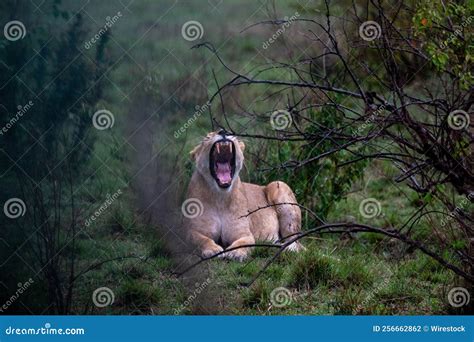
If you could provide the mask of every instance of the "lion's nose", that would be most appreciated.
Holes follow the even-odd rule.
[[[227,134],[228,136],[229,134],[225,129],[221,129],[218,133],[218,135],[221,135],[225,140]]]

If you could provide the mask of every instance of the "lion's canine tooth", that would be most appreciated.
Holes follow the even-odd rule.
[[[220,143],[217,143],[216,146],[218,154],[220,154]]]
[[[232,143],[228,143],[230,144],[230,152],[233,153],[233,144]]]

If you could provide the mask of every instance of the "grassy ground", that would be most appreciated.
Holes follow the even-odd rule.
[[[97,264],[81,277],[75,295],[78,313],[153,314],[353,314],[440,314],[449,312],[446,302],[446,288],[454,282],[453,275],[422,254],[408,250],[396,241],[387,240],[371,234],[352,236],[319,236],[306,239],[307,251],[298,255],[285,254],[249,287],[245,286],[258,272],[271,254],[266,250],[256,250],[251,260],[244,264],[219,260],[206,263],[209,281],[177,278],[173,273],[176,265],[153,233],[154,228],[143,221],[135,207],[137,199],[132,187],[126,186],[123,195],[79,238],[80,270]],[[202,105],[215,85],[212,80],[212,70],[224,80],[222,68],[203,51],[190,50],[192,44],[181,38],[181,25],[188,20],[199,20],[204,28],[204,39],[214,43],[232,67],[245,71],[264,60],[256,51],[272,33],[271,28],[238,34],[245,26],[266,18],[268,8],[255,1],[235,0],[217,4],[202,2],[132,1],[127,10],[121,2],[92,2],[82,9],[93,33],[105,22],[105,18],[121,11],[124,16],[113,26],[109,52],[113,64],[103,80],[107,83],[105,100],[100,106],[114,112],[116,123],[114,131],[100,132],[90,167],[98,173],[85,186],[93,207],[108,193],[134,182],[127,155],[137,153],[133,138],[143,133],[138,129],[129,131],[131,105],[144,89],[154,93],[157,108],[149,118],[145,117],[143,123],[154,122],[156,145],[172,139],[174,129],[163,130],[156,127],[156,119],[165,120],[169,127],[177,128],[192,115],[196,104]],[[395,187],[390,178],[391,169],[385,164],[372,164],[367,167],[364,178],[355,185],[348,196],[333,206],[329,214],[329,221],[353,219],[364,222],[358,208],[361,198],[374,197],[381,202],[383,215],[371,223],[386,227],[395,227],[405,221],[416,207],[415,198],[401,185]],[[201,116],[175,146],[185,143],[185,152],[209,127],[207,117]],[[113,305],[99,309],[91,303],[91,292],[104,285],[113,290],[115,298]],[[297,7],[276,2],[280,16],[292,15]],[[285,287],[283,307],[277,304],[273,290]],[[242,101],[253,95],[239,94]],[[116,259],[133,254],[133,258]],[[419,231],[423,232],[424,222],[420,224]],[[70,2],[71,10],[78,2]]]
[[[441,314],[449,312],[445,299],[447,289],[454,280],[453,275],[430,258],[418,252],[408,251],[405,245],[370,233],[353,236],[319,236],[305,240],[306,252],[296,255],[287,252],[273,264],[250,287],[246,286],[254,277],[273,253],[267,249],[254,250],[251,260],[243,264],[219,260],[208,262],[205,267],[208,271],[209,283],[201,279],[195,283],[192,279],[178,278],[173,273],[175,266],[160,244],[149,240],[146,227],[126,227],[126,216],[118,223],[116,215],[123,207],[114,212],[90,234],[94,239],[84,239],[81,245],[84,264],[130,254],[148,256],[146,261],[136,259],[113,261],[85,275],[78,296],[82,302],[81,307],[88,308],[91,291],[100,285],[111,287],[116,296],[114,305],[105,309],[89,308],[97,313],[174,314],[262,314]],[[385,193],[386,200],[381,201],[387,221],[401,222],[404,213],[398,209],[411,206],[408,200],[396,193]],[[345,217],[358,214],[358,192],[352,195],[337,206],[331,214],[335,217]],[[284,307],[279,307],[272,298],[272,291],[280,287],[288,288],[290,299],[283,299]],[[377,180],[368,185],[365,193],[380,195],[380,187],[387,187],[386,180]],[[400,201],[400,206],[387,205],[390,200]],[[377,172],[369,169],[369,173]]]

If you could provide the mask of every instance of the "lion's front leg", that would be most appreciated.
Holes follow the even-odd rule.
[[[212,239],[196,231],[192,231],[190,234],[193,242],[200,250],[201,251],[201,255],[203,258],[207,258],[212,256],[225,250]]]
[[[239,246],[251,245],[255,244],[255,239],[250,229],[250,224],[249,219],[236,214],[237,219],[231,220],[225,223],[223,231],[223,240],[225,243],[227,252],[224,255],[224,257],[238,261],[242,261],[248,257],[250,253],[251,248],[247,247],[241,247]]]
[[[186,223],[187,228],[189,229],[188,233],[188,237],[194,246],[198,248],[203,258],[207,258],[212,256],[223,251],[223,247],[222,247],[217,243],[215,242],[219,240],[220,230],[216,221],[214,217],[207,215],[202,215],[201,217],[188,219]]]

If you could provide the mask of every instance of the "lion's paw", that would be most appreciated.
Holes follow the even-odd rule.
[[[238,249],[235,249],[227,252],[223,254],[226,259],[229,259],[234,260],[240,262],[244,261],[248,256],[248,253],[246,249],[242,248]]]
[[[210,247],[202,251],[202,257],[204,258],[208,258],[213,256],[225,250],[220,246],[216,244],[216,245]],[[217,257],[221,257],[224,255],[222,254]]]
[[[306,250],[306,249],[300,242],[296,241],[296,242],[290,244],[286,249],[287,251],[294,252],[301,252]]]

